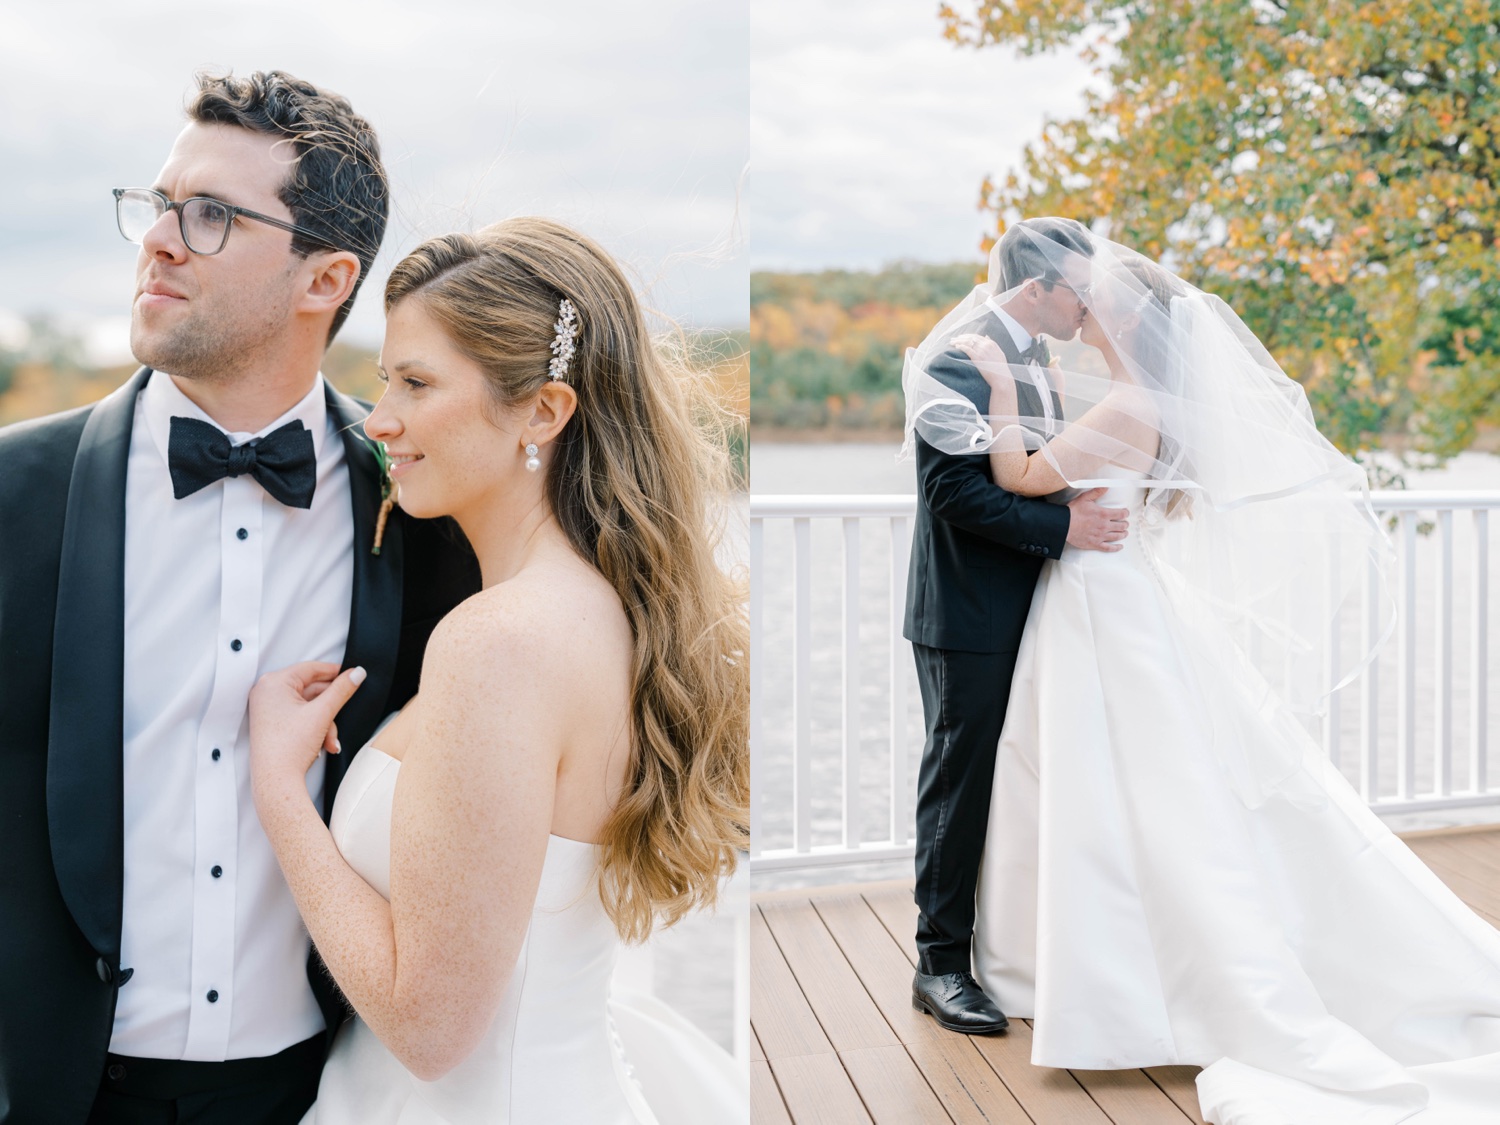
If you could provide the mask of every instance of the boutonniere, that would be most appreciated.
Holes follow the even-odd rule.
[[[377,462],[379,469],[381,484],[381,503],[376,519],[371,553],[376,556],[380,555],[384,532],[390,514],[396,503],[396,489],[390,473],[391,463],[383,443],[366,438],[366,443],[370,448]]]

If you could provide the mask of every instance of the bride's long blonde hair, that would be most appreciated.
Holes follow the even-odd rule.
[[[567,298],[577,310],[579,333],[565,379],[577,390],[578,408],[556,441],[545,487],[552,510],[576,550],[612,583],[634,632],[630,717],[632,759],[625,790],[603,830],[600,892],[607,911],[624,940],[644,940],[657,920],[670,925],[691,908],[715,901],[720,875],[731,873],[748,839],[748,627],[742,583],[724,572],[715,559],[730,493],[730,461],[724,438],[731,419],[709,394],[706,379],[653,343],[636,296],[614,260],[593,241],[562,224],[541,218],[517,218],[468,234],[450,234],[424,242],[393,269],[385,289],[385,310],[411,298],[442,325],[458,349],[483,369],[499,406],[512,409],[529,403],[547,381],[560,299]]]

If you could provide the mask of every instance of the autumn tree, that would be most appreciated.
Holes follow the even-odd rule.
[[[977,7],[940,9],[946,36],[962,46],[1009,44],[1026,56],[1066,47],[1077,48],[1102,80],[1077,120],[1048,122],[1015,171],[982,186],[982,206],[995,215],[995,236],[1020,215],[1055,214],[1078,218],[1113,239],[1159,257],[1195,284],[1226,299],[1309,392],[1326,434],[1348,451],[1368,447],[1390,432],[1405,430],[1417,448],[1445,456],[1468,446],[1480,425],[1500,419],[1500,266],[1496,256],[1500,216],[1500,4],[1493,0],[1316,0],[1202,0],[1194,2],[1083,0],[979,0]]]

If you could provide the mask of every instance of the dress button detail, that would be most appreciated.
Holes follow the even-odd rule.
[[[221,756],[221,751],[218,747],[211,750],[211,757],[213,761],[218,761]]]
[[[243,646],[241,639],[236,638],[231,641],[230,646],[233,651],[237,652],[241,650]]]
[[[96,973],[101,981],[107,984],[112,982],[113,978],[113,972],[104,958],[101,957],[96,960]]]
[[[215,1003],[219,998],[219,993],[215,990],[209,990],[206,997],[209,1003]]]
[[[109,1066],[107,1070],[108,1077],[113,1081],[122,1081],[126,1076],[127,1072],[125,1066],[117,1063]]]
[[[211,869],[211,876],[216,879],[222,877],[223,870],[220,865],[214,865]]]

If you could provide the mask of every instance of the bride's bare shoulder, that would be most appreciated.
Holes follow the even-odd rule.
[[[631,648],[631,629],[617,594],[601,574],[581,563],[577,565],[533,566],[466,599],[441,620],[431,636],[423,663],[423,691],[431,679],[469,681],[502,675],[518,688],[529,682],[579,683],[621,659],[628,661]]]

